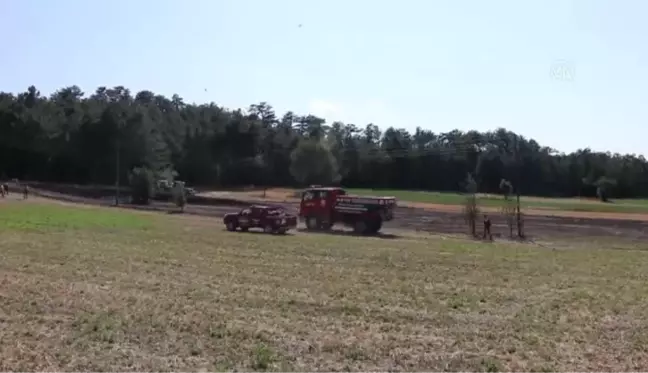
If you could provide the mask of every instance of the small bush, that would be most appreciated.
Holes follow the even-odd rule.
[[[183,211],[185,206],[187,202],[187,196],[184,185],[184,182],[176,182],[173,191],[173,199],[175,204]]]
[[[501,179],[500,184],[500,189],[504,195],[504,203],[501,209],[502,214],[505,218],[507,226],[509,229],[509,235],[512,239],[514,235],[513,232],[514,228],[516,219],[517,206],[515,202],[511,199],[513,192],[513,186],[511,182],[505,179]]]
[[[154,192],[154,175],[152,171],[144,167],[138,167],[133,169],[129,176],[129,180],[132,190],[131,203],[135,204],[144,205],[149,204]]]
[[[252,369],[259,371],[265,371],[269,369],[275,360],[274,352],[264,344],[260,344],[254,349],[253,354]]]

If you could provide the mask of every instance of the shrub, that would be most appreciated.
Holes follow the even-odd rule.
[[[129,176],[129,180],[132,190],[131,203],[135,204],[144,205],[149,204],[154,192],[154,175],[152,171],[144,167],[135,167]]]
[[[477,218],[479,214],[479,208],[478,208],[476,195],[477,189],[477,184],[471,174],[468,174],[465,181],[464,186],[466,193],[466,199],[464,205],[464,217],[470,231],[473,236],[476,236],[476,232]]]
[[[173,199],[176,206],[180,207],[181,211],[184,211],[184,208],[187,202],[187,197],[185,189],[184,182],[179,181],[175,183],[173,191]]]

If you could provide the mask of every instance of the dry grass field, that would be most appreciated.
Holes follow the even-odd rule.
[[[486,244],[450,237],[394,230],[395,238],[295,233],[285,236],[225,232],[219,219],[71,205],[32,199],[0,202],[0,371],[60,370],[110,371],[226,370],[317,370],[539,371],[648,370],[648,317],[647,300],[648,245],[588,238],[587,242],[545,242],[542,246],[507,242]]]

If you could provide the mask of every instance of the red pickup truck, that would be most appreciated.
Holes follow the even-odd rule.
[[[253,205],[236,213],[229,213],[224,216],[223,221],[228,231],[235,231],[239,229],[242,231],[247,231],[251,228],[260,228],[267,233],[274,233],[285,234],[288,230],[296,228],[297,224],[297,216],[287,213],[282,207],[276,207],[257,205]]]

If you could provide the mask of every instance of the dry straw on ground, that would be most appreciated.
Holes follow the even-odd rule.
[[[464,240],[402,232],[394,239],[299,233],[283,237],[260,234],[225,233],[219,220],[48,204],[5,200],[0,206],[0,370],[127,370],[478,370],[648,370],[648,313],[645,308],[647,263],[646,246],[604,241],[594,243],[552,242],[552,249],[511,243],[480,244]]]

